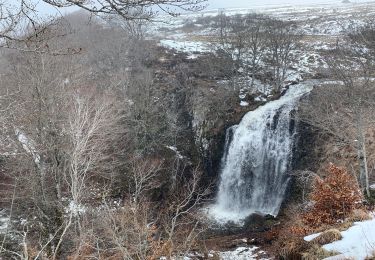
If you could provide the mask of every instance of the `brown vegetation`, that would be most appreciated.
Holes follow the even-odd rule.
[[[323,248],[319,245],[313,244],[309,249],[301,254],[302,259],[307,260],[311,260],[324,259],[331,256],[337,255],[337,253],[335,252],[328,251]]]
[[[342,237],[342,236],[339,230],[335,229],[330,229],[321,233],[319,236],[311,241],[320,245],[328,244],[341,239]]]
[[[348,221],[351,222],[355,222],[369,220],[371,219],[371,217],[367,211],[363,209],[354,209],[348,218]]]
[[[333,224],[338,220],[342,220],[350,215],[353,211],[355,209],[359,207],[361,202],[362,196],[358,186],[355,180],[345,169],[337,167],[332,164],[327,168],[327,177],[324,179],[317,177],[314,186],[314,188],[311,194],[311,201],[314,203],[312,207],[304,216],[304,222],[311,226],[316,227],[322,224]]]

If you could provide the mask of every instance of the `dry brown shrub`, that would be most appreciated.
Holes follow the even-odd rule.
[[[314,204],[311,210],[304,215],[304,223],[305,223],[313,227],[318,227],[323,224],[333,224],[340,220],[341,220],[350,215],[360,204],[362,197],[357,183],[354,177],[348,173],[346,169],[338,167],[332,164],[330,164],[327,170],[328,175],[325,179],[317,178],[315,182],[311,196],[311,200]]]
[[[291,226],[289,230],[290,234],[292,234],[296,236],[305,236],[311,232],[311,229],[305,226],[299,225],[295,225],[297,226]]]
[[[283,229],[281,233],[287,234],[286,238],[290,238],[291,236],[296,237],[302,237],[314,231],[313,229],[304,223],[303,215],[302,215],[300,207],[297,205],[289,205],[285,210],[285,215],[288,216],[288,220],[285,224]]]
[[[342,236],[339,230],[335,229],[329,229],[331,230],[327,230],[321,233],[319,236],[312,240],[312,242],[322,245],[328,244],[338,240],[342,239]]]
[[[279,259],[300,259],[300,253],[304,251],[305,250],[307,246],[307,242],[300,238],[293,237],[280,243],[277,250],[278,255]]]
[[[285,223],[284,223],[276,229],[277,233],[276,232],[277,237],[275,241],[272,242],[274,246],[275,250],[275,254],[277,254],[280,259],[300,259],[300,253],[307,249],[308,243],[302,238],[310,232],[311,228],[304,224],[298,205],[294,205],[290,204],[285,210],[285,215],[288,218]]]

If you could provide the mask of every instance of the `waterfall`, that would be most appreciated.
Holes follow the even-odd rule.
[[[269,102],[253,111],[248,112],[241,121],[239,125],[233,126],[227,130],[225,149],[222,161],[220,177],[220,183],[215,204],[210,207],[209,212],[217,221],[225,222],[230,221],[239,222],[253,213],[277,215],[284,197],[289,182],[288,171],[290,170],[296,136],[296,128],[292,115],[301,96],[312,90],[312,84],[305,83],[292,86],[280,99]]]

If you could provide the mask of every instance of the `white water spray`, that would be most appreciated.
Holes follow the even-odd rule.
[[[222,160],[221,179],[216,201],[211,207],[209,212],[217,221],[222,222],[232,221],[239,222],[253,213],[277,215],[284,197],[288,184],[289,178],[287,173],[290,169],[293,153],[293,147],[296,136],[296,128],[292,115],[300,98],[312,90],[312,83],[306,83],[291,86],[284,96],[277,100],[269,102],[255,110],[247,113],[239,124],[227,130],[225,150]]]

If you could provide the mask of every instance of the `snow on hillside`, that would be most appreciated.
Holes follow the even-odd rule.
[[[253,4],[251,8],[237,8],[218,10],[205,10],[198,13],[184,14],[176,18],[166,17],[160,17],[159,21],[152,25],[150,37],[158,39],[161,46],[180,52],[185,52],[193,59],[199,57],[199,53],[204,53],[212,51],[212,38],[218,35],[214,20],[205,20],[206,17],[212,17],[223,11],[229,16],[237,14],[246,14],[254,12],[262,13],[274,18],[286,21],[294,21],[298,23],[298,30],[305,35],[303,42],[305,47],[303,53],[295,53],[300,60],[298,65],[299,71],[305,72],[307,67],[311,68],[326,67],[319,55],[319,51],[332,49],[336,42],[338,36],[344,34],[350,30],[363,26],[368,20],[373,18],[375,14],[375,2],[361,1],[352,1],[352,4],[342,4],[341,1],[324,1],[324,4],[316,4],[315,1],[304,1],[298,5],[294,5],[292,0],[286,4],[273,6]]]
[[[297,30],[304,35],[302,40],[303,48],[293,51],[294,64],[288,71],[285,85],[289,82],[298,82],[322,72],[327,66],[322,57],[324,51],[334,48],[338,37],[346,33],[350,30],[362,26],[375,15],[375,2],[361,1],[352,1],[347,5],[335,0],[321,1],[298,1],[291,0],[282,4],[264,3],[255,1],[250,8],[234,8],[215,10],[206,10],[197,13],[185,14],[175,18],[167,17],[161,17],[159,22],[153,25],[151,37],[159,40],[160,45],[174,51],[186,53],[188,59],[195,59],[206,53],[214,51],[215,39],[219,33],[214,20],[208,18],[218,15],[222,10],[227,15],[246,14],[254,12],[262,13],[271,17],[285,21],[295,21],[298,26]],[[244,107],[248,106],[247,94],[256,95],[255,101],[265,101],[272,87],[265,82],[254,81],[255,87],[249,92],[251,79],[244,78],[238,83],[240,90],[240,105]]]
[[[172,49],[175,49],[176,51],[188,53],[190,54],[195,53],[201,53],[208,52],[210,51],[209,47],[207,43],[190,41],[182,41],[169,39],[165,39],[160,41],[160,44],[165,47]]]
[[[173,48],[177,43],[191,40],[192,36],[209,36],[215,33],[215,29],[199,23],[199,20],[208,17],[212,17],[217,15],[222,12],[229,16],[240,14],[244,15],[250,13],[262,13],[272,17],[286,21],[294,21],[299,22],[300,28],[305,35],[316,35],[337,36],[347,31],[347,30],[361,26],[369,19],[373,18],[375,11],[375,1],[371,2],[365,1],[354,1],[350,4],[342,4],[341,1],[326,1],[322,4],[317,4],[316,1],[305,1],[301,4],[298,0],[298,5],[294,4],[292,0],[286,3],[275,5],[258,5],[254,4],[249,8],[235,8],[208,10],[196,13],[184,14],[176,18],[172,18],[167,16],[161,17],[159,21],[153,25],[152,31],[154,35],[162,40],[174,40],[175,42],[171,47]],[[193,41],[202,43],[202,39]],[[186,28],[187,24],[191,27]]]

